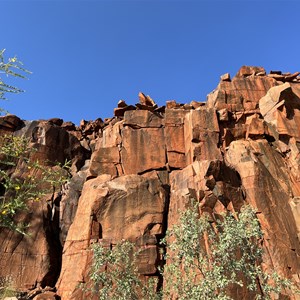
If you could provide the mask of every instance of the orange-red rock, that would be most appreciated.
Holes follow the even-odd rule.
[[[218,86],[216,90],[209,94],[207,100],[207,107],[214,107],[218,110],[226,108],[229,111],[235,112],[236,111],[243,111],[246,101],[248,107],[252,103],[252,107],[255,107],[258,102],[266,93],[271,87],[278,85],[277,81],[275,79],[264,76],[255,76],[256,72],[264,70],[260,68],[246,67],[242,67],[235,77],[230,81],[221,81]],[[248,76],[252,74],[254,76]]]
[[[21,212],[17,217],[18,221],[30,224],[28,231],[26,236],[1,228],[0,231],[0,278],[5,277],[12,277],[16,285],[23,290],[36,287],[36,285],[47,286],[45,285],[54,286],[58,277],[60,271],[61,255],[61,246],[59,238],[59,212],[58,210],[60,198],[50,189],[49,194],[45,195],[40,201],[32,201],[28,203],[28,211]],[[62,128],[45,121],[39,122],[28,122],[25,126],[15,133],[19,135],[23,134],[30,138],[31,145],[39,150],[32,153],[32,157],[39,159],[40,164],[51,164],[48,162],[59,162],[64,163],[67,159],[71,159],[72,171],[74,175],[83,164],[86,153],[77,139]],[[19,170],[17,165],[15,172],[19,176],[33,176],[29,171]],[[37,173],[38,179],[41,174]]]
[[[124,115],[124,125],[126,125],[130,126],[134,128],[157,128],[162,127],[164,119],[160,116],[147,110],[139,110],[135,111],[127,111]]]
[[[73,161],[72,173],[73,177],[65,187],[65,191],[54,207],[56,224],[52,224],[49,215],[49,207],[45,202],[30,206],[31,212],[27,217],[35,221],[31,227],[33,240],[0,229],[0,242],[3,246],[0,250],[0,276],[14,275],[20,288],[34,288],[36,284],[56,286],[62,300],[82,300],[93,298],[78,288],[79,283],[89,281],[88,274],[92,258],[90,244],[100,241],[110,248],[121,239],[132,240],[140,250],[137,267],[142,277],[157,276],[157,265],[162,262],[158,249],[160,239],[170,227],[178,222],[181,212],[186,209],[192,198],[200,202],[200,212],[206,214],[212,222],[223,211],[238,212],[243,204],[248,203],[255,207],[265,235],[262,244],[265,251],[263,265],[268,272],[276,271],[285,276],[299,280],[300,268],[299,260],[300,214],[300,86],[297,73],[292,74],[274,70],[268,76],[262,67],[243,66],[231,80],[229,74],[222,77],[217,89],[209,95],[206,104],[194,101],[188,104],[180,104],[173,100],[167,102],[166,107],[159,108],[149,96],[139,93],[140,103],[131,107],[121,100],[115,112],[118,117],[94,122],[83,121],[79,127],[58,120],[27,122],[23,123],[13,117],[11,126],[1,127],[8,119],[0,124],[1,135],[7,131],[14,132],[20,126],[26,125],[18,134],[27,133],[38,146],[37,158],[62,161],[67,157]],[[253,299],[252,295],[240,289],[235,295],[237,299]],[[294,299],[290,293],[285,299]]]
[[[286,167],[281,155],[264,140],[258,140],[256,141],[238,141],[231,143],[225,157],[227,164],[238,172],[241,178],[241,183],[245,192],[247,202],[257,209],[264,233],[264,245],[267,249],[265,256],[267,265],[271,263],[282,274],[288,277],[299,275],[300,263],[297,257],[300,252],[300,248],[298,239],[295,233],[300,220],[295,218],[290,204],[293,198],[293,192],[289,181]]]
[[[121,158],[122,166],[126,175],[132,174],[136,174],[151,170],[156,169],[164,168],[166,163],[165,145],[165,141],[164,132],[163,128],[148,128],[134,129],[127,126],[122,131],[122,139]]]
[[[134,242],[138,240],[143,249],[141,253],[141,261],[139,268],[142,274],[155,274],[158,257],[157,244],[145,245],[140,239],[143,237],[160,235],[163,233],[164,213],[167,204],[166,200],[167,195],[158,176],[154,174],[147,178],[137,175],[132,175],[124,176],[111,180],[111,176],[107,175],[102,175],[90,180],[85,183],[74,221],[70,228],[64,248],[64,255],[61,276],[58,282],[59,293],[63,299],[77,299],[76,292],[79,283],[88,280],[87,275],[89,264],[91,243],[101,240],[110,240],[112,244],[123,239],[128,239]],[[76,264],[76,269],[70,269],[70,265]]]

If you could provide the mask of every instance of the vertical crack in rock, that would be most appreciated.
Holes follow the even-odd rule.
[[[60,242],[63,247],[69,228],[73,221],[77,211],[78,203],[82,190],[84,183],[87,178],[87,174],[90,163],[90,160],[86,160],[84,166],[74,175],[72,177],[64,186],[62,196],[60,203],[59,216],[60,241]]]
[[[61,196],[62,195],[58,195],[52,202],[47,205],[47,212],[43,219],[43,226],[45,234],[46,242],[47,246],[49,250],[48,264],[49,264],[48,268],[48,272],[43,277],[40,284],[42,288],[49,286],[53,287],[56,283],[61,271],[62,255],[62,251],[63,247],[60,241],[59,215]]]

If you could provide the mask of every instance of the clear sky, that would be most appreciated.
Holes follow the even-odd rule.
[[[0,0],[1,22],[1,36],[0,49],[5,48],[7,57],[16,55],[33,73],[27,81],[17,80],[16,85],[26,90],[24,94],[9,96],[10,101],[1,103],[1,106],[22,118],[28,120],[58,117],[78,124],[81,119],[91,120],[113,116],[113,109],[121,98],[129,104],[137,104],[139,90],[149,95],[161,106],[170,98],[186,104],[192,100],[204,101],[207,94],[217,86],[220,75],[228,72],[233,76],[242,65],[255,65],[265,67],[267,71],[278,70],[293,72],[300,71],[299,39],[300,1],[286,1],[266,0],[248,1],[244,0],[236,1],[223,0],[193,1],[183,0],[175,1],[151,0],[153,1],[75,0],[48,1],[44,0]]]

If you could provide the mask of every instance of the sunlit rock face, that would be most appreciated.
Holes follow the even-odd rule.
[[[72,161],[72,177],[60,197],[51,195],[44,202],[30,205],[30,214],[24,213],[31,221],[31,236],[25,237],[1,229],[0,277],[11,276],[16,278],[17,285],[23,289],[40,287],[41,291],[48,285],[57,288],[57,294],[64,300],[93,298],[78,288],[79,284],[88,281],[92,255],[90,245],[101,241],[110,248],[123,239],[133,241],[141,251],[138,262],[138,269],[142,277],[160,276],[156,269],[162,262],[159,242],[169,227],[178,222],[180,213],[185,210],[191,198],[199,201],[202,213],[207,214],[213,221],[217,215],[225,211],[238,212],[244,203],[249,203],[256,209],[264,234],[262,245],[265,251],[263,265],[266,270],[299,280],[300,197],[299,143],[300,135],[300,84],[299,73],[291,74],[272,70],[269,75],[262,67],[243,66],[233,78],[228,74],[223,75],[217,88],[209,95],[206,103],[193,101],[187,104],[180,104],[173,100],[167,101],[166,106],[159,107],[150,96],[140,93],[137,105],[128,105],[120,99],[113,118],[93,121],[82,121],[79,126],[57,119],[45,121],[25,122],[14,116],[0,118],[0,133],[26,134],[38,148],[37,157],[42,160],[62,160],[67,159]],[[231,293],[237,299],[252,299],[252,295],[241,289]]]

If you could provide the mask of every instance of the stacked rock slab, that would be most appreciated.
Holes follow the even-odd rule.
[[[61,271],[56,286],[62,300],[93,299],[78,288],[80,283],[89,282],[89,270],[92,258],[91,244],[101,242],[110,247],[124,239],[128,239],[141,249],[137,267],[142,277],[159,276],[157,268],[162,262],[159,241],[168,229],[178,222],[181,212],[187,208],[191,199],[199,200],[201,211],[214,222],[216,216],[225,211],[238,212],[243,204],[249,203],[256,209],[264,234],[262,244],[264,251],[263,267],[269,272],[275,271],[299,282],[300,266],[299,262],[300,248],[300,172],[299,168],[300,96],[300,84],[299,73],[292,74],[272,71],[268,75],[263,68],[243,66],[232,79],[229,74],[223,75],[217,89],[208,95],[207,103],[192,101],[188,104],[180,104],[173,100],[167,102],[166,107],[158,107],[150,96],[140,93],[137,105],[127,105],[124,100],[119,101],[114,117],[105,121],[83,122],[79,128],[64,123],[60,126],[79,140],[81,145],[91,156],[82,169],[75,171],[66,192],[62,197],[59,228],[61,245],[63,246]],[[254,299],[245,289],[231,291],[235,299]],[[287,292],[287,299],[297,299]]]

